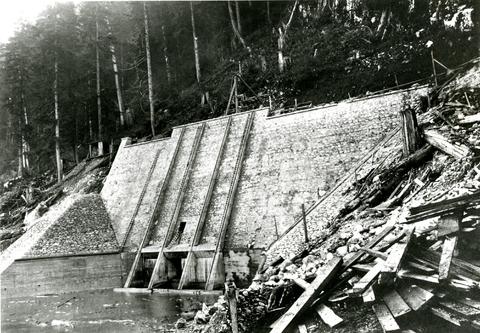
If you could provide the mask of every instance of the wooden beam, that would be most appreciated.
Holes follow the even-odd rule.
[[[298,325],[298,332],[301,333],[308,333],[308,331],[305,325],[303,323],[302,325]]]
[[[384,294],[384,295],[382,299],[392,314],[395,318],[402,316],[410,312],[412,310],[411,309],[408,305],[398,293],[395,289],[393,289]]]
[[[430,308],[430,312],[434,315],[442,319],[447,321],[456,326],[461,327],[462,325],[461,321],[452,313],[449,311],[441,307],[435,306],[434,306]]]
[[[335,313],[332,309],[327,306],[323,304],[320,304],[315,307],[316,311],[320,317],[322,321],[326,324],[331,328],[334,328],[342,323],[343,323],[343,319],[337,315]]]
[[[410,108],[403,108],[400,112],[402,123],[403,145],[404,155],[407,156],[415,152],[419,147],[419,139],[418,126],[416,117],[414,109]]]
[[[393,282],[397,272],[398,272],[410,244],[414,230],[414,228],[410,228],[404,231],[404,237],[399,242],[394,244],[391,250],[385,263],[382,268],[380,275],[379,284],[385,284]]]
[[[476,192],[469,194],[464,195],[449,199],[429,203],[418,206],[412,207],[409,210],[412,215],[433,211],[444,210],[448,208],[459,208],[466,205],[470,203],[475,203],[480,201],[480,191],[476,191]]]
[[[436,130],[428,130],[424,132],[424,137],[427,142],[431,145],[445,153],[452,156],[457,159],[461,159],[466,157],[470,155],[471,151],[468,147],[462,144],[453,144],[445,137]]]
[[[460,301],[446,300],[441,300],[439,303],[441,306],[459,315],[467,318],[476,316],[480,315],[480,309],[475,308],[465,304]]]
[[[335,257],[317,270],[317,275],[313,282],[311,283],[309,288],[302,293],[302,294],[289,309],[274,326],[270,332],[271,333],[282,333],[289,327],[297,316],[310,307],[316,297],[335,276],[341,267],[342,263],[342,258]]]
[[[415,285],[411,285],[409,286],[405,286],[401,288],[397,289],[398,292],[403,299],[408,305],[412,310],[417,311],[421,310],[427,303],[431,301],[434,295],[426,290]]]
[[[254,118],[254,113],[250,112],[247,117],[237,156],[236,163],[233,172],[233,178],[228,192],[226,205],[223,214],[222,222],[220,231],[216,246],[216,252],[214,258],[217,257],[219,252],[223,251],[224,242],[230,220],[237,189],[239,181],[245,154]],[[210,290],[214,288],[215,280],[215,259],[214,260],[206,285],[206,290]]]
[[[198,151],[199,144],[205,128],[205,122],[203,122],[197,129],[190,153],[188,161],[183,175],[178,194],[176,200],[174,212],[171,218],[162,246],[161,250],[158,255],[151,278],[149,282],[148,288],[152,289],[154,284],[156,281],[158,273],[160,269],[160,265],[164,262],[164,249],[168,247],[175,229],[177,225],[178,218],[183,201],[193,165]]]
[[[439,273],[438,278],[440,282],[444,282],[448,280],[450,276],[450,271],[451,263],[453,258],[454,252],[457,242],[457,236],[453,237],[447,237],[444,242],[442,248],[442,253],[440,258],[439,267]]]
[[[382,261],[378,263],[353,286],[353,294],[356,295],[360,296],[364,291],[370,287],[378,276],[384,264],[384,262]]]
[[[158,218],[158,216],[168,183],[170,179],[172,171],[177,159],[179,148],[183,139],[185,131],[185,127],[182,127],[173,152],[167,171],[161,184],[160,190],[157,191],[158,195],[155,201],[155,207],[147,225],[147,227],[138,248],[135,258],[128,275],[126,280],[124,284],[124,288],[129,288],[133,280],[134,276],[136,272],[141,258],[142,250],[148,243],[152,233],[153,229],[154,223]]]
[[[462,217],[462,213],[461,211],[459,212],[455,212],[454,214],[444,215],[440,217],[438,225],[438,233],[437,237],[439,238],[445,236],[458,232],[460,229],[460,224]]]
[[[227,138],[229,134],[232,121],[232,116],[230,116],[227,121],[222,139],[217,155],[216,160],[212,174],[210,178],[209,186],[203,202],[202,209],[199,219],[196,226],[195,232],[190,244],[190,248],[188,253],[186,262],[179,282],[178,289],[183,289],[184,285],[189,282],[188,278],[188,274],[186,271],[193,263],[194,258],[193,254],[191,254],[195,245],[199,244],[202,234],[208,210],[209,209],[214,188],[217,180],[221,162],[224,154]]]
[[[225,295],[227,296],[227,300],[229,305],[231,324],[232,333],[239,333],[238,324],[237,307],[236,288],[234,284],[226,283],[225,284]]]
[[[372,307],[375,314],[382,328],[383,332],[397,332],[401,329],[400,328],[392,315],[385,304],[383,302],[379,302],[379,303],[373,305]]]
[[[371,285],[362,295],[363,303],[366,304],[370,304],[375,302],[376,300],[376,299],[373,287]]]
[[[387,225],[382,231],[371,240],[368,244],[364,246],[364,248],[369,249],[371,249],[376,245],[396,227],[392,225]],[[362,251],[358,251],[348,260],[343,264],[343,270],[345,270],[349,268],[353,265],[365,255]]]

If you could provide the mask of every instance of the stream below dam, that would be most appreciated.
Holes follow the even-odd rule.
[[[217,296],[173,296],[158,294],[134,294],[118,292],[111,290],[98,290],[59,294],[50,294],[37,296],[1,299],[1,332],[103,332],[113,332],[117,333],[130,332],[174,332],[174,324],[182,312],[193,312],[201,308],[203,302],[212,303],[216,301]]]

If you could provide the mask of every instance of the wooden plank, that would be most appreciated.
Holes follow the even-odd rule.
[[[467,305],[476,309],[480,310],[480,301],[469,298],[460,297],[457,301],[463,304]]]
[[[459,302],[451,300],[443,300],[439,302],[441,306],[461,316],[466,317],[471,317],[480,315],[480,310],[470,306],[462,303],[463,302]]]
[[[480,199],[480,190],[470,194],[467,194],[453,198],[440,201],[432,202],[418,206],[413,207],[409,208],[410,214],[415,215],[432,211],[436,211],[443,210],[451,208],[459,208],[468,204],[478,202]]]
[[[408,305],[412,310],[417,311],[421,310],[425,306],[431,301],[434,295],[426,290],[415,285],[410,285],[397,289],[398,292],[403,299]]]
[[[438,278],[440,282],[444,282],[449,279],[450,275],[450,270],[455,248],[457,241],[457,237],[447,237],[444,242],[442,249],[442,253],[440,258],[439,267],[439,274]]]
[[[245,125],[239,149],[237,155],[236,163],[233,172],[233,178],[229,190],[225,207],[223,214],[219,237],[218,237],[216,245],[216,251],[214,257],[216,258],[219,252],[223,251],[223,249],[225,238],[228,228],[237,190],[245,154],[249,139],[254,118],[254,112],[249,112]],[[214,288],[215,280],[219,276],[215,276],[215,259],[214,261],[205,287],[208,291]]]
[[[372,286],[370,286],[362,295],[363,303],[368,304],[374,303],[376,299],[374,291]]]
[[[337,315],[335,313],[332,309],[327,306],[323,304],[320,304],[315,307],[316,311],[324,323],[328,325],[331,329],[339,325],[343,322],[343,319]]]
[[[128,275],[126,280],[124,284],[124,288],[129,288],[136,272],[140,261],[142,252],[145,246],[148,242],[151,236],[151,233],[153,230],[154,223],[158,217],[159,210],[169,181],[177,158],[179,149],[184,136],[185,130],[185,126],[181,130],[177,141],[166,173],[161,185],[160,189],[157,191],[158,195],[156,198],[154,211],[150,218],[146,229],[138,248],[135,258]]]
[[[395,318],[402,316],[410,312],[412,310],[411,309],[408,305],[398,293],[395,289],[393,289],[388,292],[384,295],[382,299],[392,314]]]
[[[393,281],[397,272],[398,272],[410,244],[414,230],[414,228],[410,228],[405,231],[405,235],[402,240],[397,243],[393,245],[388,257],[383,266],[381,271],[379,280],[379,284],[385,284]]]
[[[298,325],[298,329],[299,333],[308,333],[308,331],[306,327],[306,325],[302,324],[303,325]]]
[[[289,309],[281,319],[273,328],[269,333],[282,333],[289,327],[294,319],[311,305],[315,298],[336,275],[342,264],[342,258],[335,257],[317,270],[317,275],[313,282],[311,283],[309,288],[302,293],[302,294]]]
[[[382,302],[375,304],[372,307],[379,322],[382,328],[383,332],[397,332],[401,329],[395,320],[395,319],[389,311],[386,305]]]
[[[158,277],[157,278],[161,266],[166,260],[163,252],[168,246],[172,238],[177,225],[178,218],[185,194],[195,159],[198,151],[199,144],[205,128],[205,121],[199,127],[198,125],[192,147],[190,151],[189,158],[185,169],[182,178],[179,191],[175,201],[175,207],[174,212],[170,220],[161,250],[158,255],[148,286],[149,289],[152,289]]]
[[[438,275],[429,275],[419,274],[413,273],[408,270],[402,269],[396,274],[402,279],[408,279],[417,281],[430,283],[435,284],[439,284]]]
[[[455,214],[445,215],[440,217],[438,225],[438,233],[437,237],[440,238],[457,232],[461,229],[460,228],[461,213],[457,213]]]
[[[388,225],[377,235],[366,245],[363,247],[366,248],[371,249],[376,245],[396,227],[393,225]],[[343,264],[343,270],[345,270],[349,268],[353,265],[365,255],[362,251],[358,251],[348,260]]]
[[[372,285],[374,281],[378,276],[383,266],[384,262],[383,261],[378,263],[366,274],[354,285],[353,290],[353,294],[358,296],[362,294],[366,289]]]
[[[456,326],[461,327],[461,321],[449,311],[443,308],[435,306],[434,306],[430,308],[430,312],[436,316],[442,319],[447,321]]]

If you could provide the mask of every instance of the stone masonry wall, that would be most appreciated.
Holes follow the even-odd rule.
[[[252,130],[248,141],[228,232],[225,251],[245,251],[249,248],[265,249],[280,235],[289,228],[301,213],[301,204],[308,208],[315,202],[366,155],[389,132],[399,124],[398,113],[404,105],[419,95],[426,95],[427,87],[417,87],[411,89],[387,93],[291,113],[269,117],[267,108],[255,110]],[[186,130],[161,208],[159,221],[156,228],[153,243],[160,246],[174,210],[180,183],[199,123],[194,123],[175,128],[170,139],[120,149],[102,193],[107,209],[113,207],[111,216],[115,231],[119,234],[125,231],[142,188],[156,149],[164,149],[159,158],[169,162],[182,127]],[[184,243],[190,240],[200,213],[226,123],[226,117],[208,120],[201,142],[178,222],[188,222],[180,242]],[[241,113],[233,116],[232,129],[228,138],[217,181],[208,213],[201,243],[215,244],[222,217],[247,114]],[[140,220],[134,224],[133,230],[142,230]],[[152,210],[145,209],[144,220]],[[114,197],[113,203],[108,203],[110,195]],[[155,202],[144,204],[153,208]],[[168,162],[160,168],[166,169]]]
[[[380,96],[361,99],[320,108],[272,117],[266,117],[266,110],[257,112],[247,150],[228,234],[227,249],[232,250],[245,248],[250,245],[256,248],[265,248],[287,229],[301,213],[301,203],[307,208],[317,201],[322,194],[331,187],[389,132],[400,123],[398,115],[404,103],[410,103],[418,94],[426,95],[426,86],[412,90],[391,93]]]

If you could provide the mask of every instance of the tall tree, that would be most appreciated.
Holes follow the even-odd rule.
[[[120,83],[119,73],[117,63],[117,59],[115,45],[113,40],[113,36],[111,26],[109,21],[107,17],[106,22],[108,29],[108,35],[110,40],[110,44],[109,46],[111,55],[113,71],[114,73],[115,83],[117,98],[118,110],[119,108],[120,124],[122,128],[125,124],[125,114],[123,100],[122,91]]]
[[[152,136],[155,136],[155,116],[154,112],[153,93],[153,84],[152,75],[150,45],[149,31],[148,18],[146,4],[144,1],[143,6],[144,17],[145,37],[145,43],[147,63],[148,87],[148,96],[149,100],[150,118],[151,130]]]
[[[278,68],[280,73],[284,72],[285,67],[285,63],[284,50],[286,45],[286,41],[288,30],[290,26],[298,3],[298,0],[296,0],[291,11],[289,19],[287,23],[286,24],[282,22],[278,29],[277,51],[278,57]]]
[[[95,20],[96,44],[96,84],[97,106],[97,114],[98,136],[98,154],[102,156],[104,152],[103,147],[102,118],[102,105],[101,98],[100,63],[99,39],[99,33],[98,10],[98,4],[96,5]]]
[[[56,160],[57,176],[57,180],[60,184],[63,178],[63,168],[61,156],[60,145],[60,122],[59,111],[58,88],[58,52],[57,48],[58,44],[57,33],[57,24],[58,14],[55,14],[54,29],[55,38],[54,61],[54,84],[53,88],[54,96],[54,106],[55,128],[55,152]]]
[[[238,22],[239,18],[239,12],[237,12],[237,23],[235,20],[231,6],[231,1],[229,0],[227,3],[231,25],[235,36],[236,36],[244,48],[251,54],[251,50],[247,45],[241,34],[240,25]],[[236,1],[236,3],[238,7],[238,3]]]
[[[165,32],[165,24],[162,24],[161,27],[162,36],[163,44],[163,50],[166,73],[167,81],[170,85],[171,81],[171,71],[169,58],[168,53],[168,49],[167,40]]]

